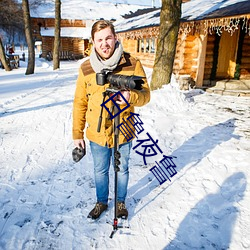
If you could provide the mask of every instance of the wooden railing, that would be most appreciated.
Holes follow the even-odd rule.
[[[72,53],[74,52],[66,51],[59,51],[59,60],[75,60],[83,58],[83,56],[81,55],[76,55]],[[47,54],[46,59],[49,61],[53,60],[53,54],[50,50]]]

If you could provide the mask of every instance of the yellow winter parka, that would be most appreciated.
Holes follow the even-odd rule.
[[[113,121],[108,114],[107,110],[103,109],[102,120],[100,132],[97,132],[98,123],[101,109],[101,105],[103,102],[103,92],[109,87],[109,83],[102,86],[96,84],[96,74],[92,68],[89,59],[88,61],[83,62],[80,68],[76,86],[75,95],[73,105],[73,140],[84,138],[84,133],[85,125],[87,125],[86,132],[86,137],[91,141],[103,146],[114,147]],[[118,66],[113,72],[113,74],[130,75],[134,75],[143,77],[144,84],[142,86],[142,90],[136,90],[134,89],[130,90],[130,98],[128,102],[131,105],[120,114],[120,121],[126,120],[130,116],[130,112],[134,112],[134,106],[142,106],[148,103],[150,99],[150,91],[143,68],[139,60],[137,60],[129,54],[124,52]],[[121,132],[119,135],[119,144],[122,144],[128,141]],[[121,105],[120,109],[123,109],[123,105]],[[109,102],[107,104],[108,107]]]

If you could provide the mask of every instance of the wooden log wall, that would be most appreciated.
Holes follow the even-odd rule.
[[[179,34],[177,42],[177,46],[173,69],[173,73],[180,75],[188,74],[194,79],[196,78],[197,68],[197,59],[199,50],[197,41],[198,37],[194,35],[183,36],[183,34]],[[146,36],[141,38],[133,39],[126,39],[126,37],[120,36],[119,38],[123,46],[124,50],[130,53],[135,57],[139,59],[145,67],[153,68],[154,64],[156,47],[154,53],[147,52],[146,50],[141,51],[138,47],[140,47],[139,43],[144,43],[144,47],[146,47],[145,45],[147,37]],[[157,39],[155,37],[155,48],[157,44]],[[150,37],[149,40],[154,38]]]
[[[183,57],[183,53],[182,53],[184,49],[185,41],[185,36],[181,35],[179,35],[177,41],[175,57],[174,62],[173,69],[173,73],[177,75],[179,74],[179,72],[183,67],[184,58]]]
[[[54,27],[55,22],[54,18],[31,18],[32,25],[34,29],[39,29],[39,26],[44,28],[53,27]],[[84,20],[76,20],[66,19],[62,19],[61,22],[61,27],[86,27],[86,21]]]
[[[178,37],[176,51],[173,70],[173,73],[177,75],[177,76],[182,75],[190,75],[191,79],[196,79],[197,69],[197,60],[199,51],[198,40],[197,42],[198,37],[194,35],[186,35],[188,36],[179,35]]]
[[[197,66],[197,61],[199,50],[198,52],[199,48],[197,39],[197,36],[193,35],[189,35],[191,36],[187,36],[185,43],[184,58],[184,63],[183,68],[180,73],[181,74],[186,74],[190,75],[191,78],[194,79],[196,78]]]
[[[73,40],[70,38],[61,38],[60,51],[68,51],[73,52]]]
[[[46,58],[46,57],[48,53],[48,52],[52,52],[53,51],[53,47],[54,39],[53,37],[42,37],[42,57],[45,58]]]
[[[155,54],[149,54],[151,53],[143,54],[136,53],[134,56],[139,59],[144,66],[149,68],[153,68],[154,64],[155,56]]]
[[[88,40],[84,40],[76,38],[61,38],[60,52],[61,51],[68,51],[72,53],[77,57],[80,58],[84,56],[84,52],[85,50],[88,46]],[[48,53],[53,51],[54,41],[54,37],[42,37],[42,57],[45,59]]]
[[[136,53],[137,41],[138,40],[131,39],[127,40],[125,39],[121,39],[120,42],[122,43],[124,51],[128,52],[132,54],[135,54]]]
[[[136,58],[138,58],[145,67],[153,68],[155,57],[155,53],[151,53],[144,51],[145,52],[139,51],[138,50],[138,41],[140,40],[130,39],[125,39],[121,38],[120,41],[122,43],[124,51],[128,52],[133,56]]]
[[[72,50],[74,55],[81,55],[83,56],[85,51],[88,47],[89,41],[87,39],[83,40],[82,39],[74,38],[73,41],[73,50]]]

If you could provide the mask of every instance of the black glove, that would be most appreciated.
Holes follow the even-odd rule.
[[[86,153],[86,149],[81,147],[80,145],[80,147],[76,147],[72,152],[72,156],[74,161],[77,162],[78,162],[83,158]]]

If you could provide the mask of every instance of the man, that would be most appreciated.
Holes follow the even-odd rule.
[[[143,77],[143,81],[142,90],[121,90],[123,98],[117,98],[116,103],[120,105],[121,109],[127,105],[127,101],[131,105],[120,114],[120,120],[129,118],[130,112],[134,112],[134,106],[142,106],[149,102],[150,98],[150,91],[146,80],[145,73],[140,62],[124,52],[122,46],[117,40],[113,24],[108,21],[101,20],[94,23],[92,28],[91,35],[93,43],[93,49],[89,59],[82,64],[79,71],[73,106],[73,139],[76,147],[85,147],[83,130],[87,121],[86,137],[90,140],[90,146],[93,157],[97,202],[95,206],[89,213],[88,218],[97,219],[108,206],[109,184],[109,173],[110,163],[113,159],[114,145],[113,123],[107,111],[103,111],[103,115],[100,132],[97,131],[100,112],[103,101],[103,93],[109,87],[109,83],[101,86],[96,83],[96,73],[100,73],[104,69],[112,71],[112,74],[131,75],[135,75]],[[117,213],[118,218],[123,217],[127,218],[128,214],[125,204],[125,199],[127,194],[128,178],[129,174],[128,167],[128,163],[132,142],[127,142],[125,137],[120,132],[119,139],[119,151],[121,154],[118,176]]]

